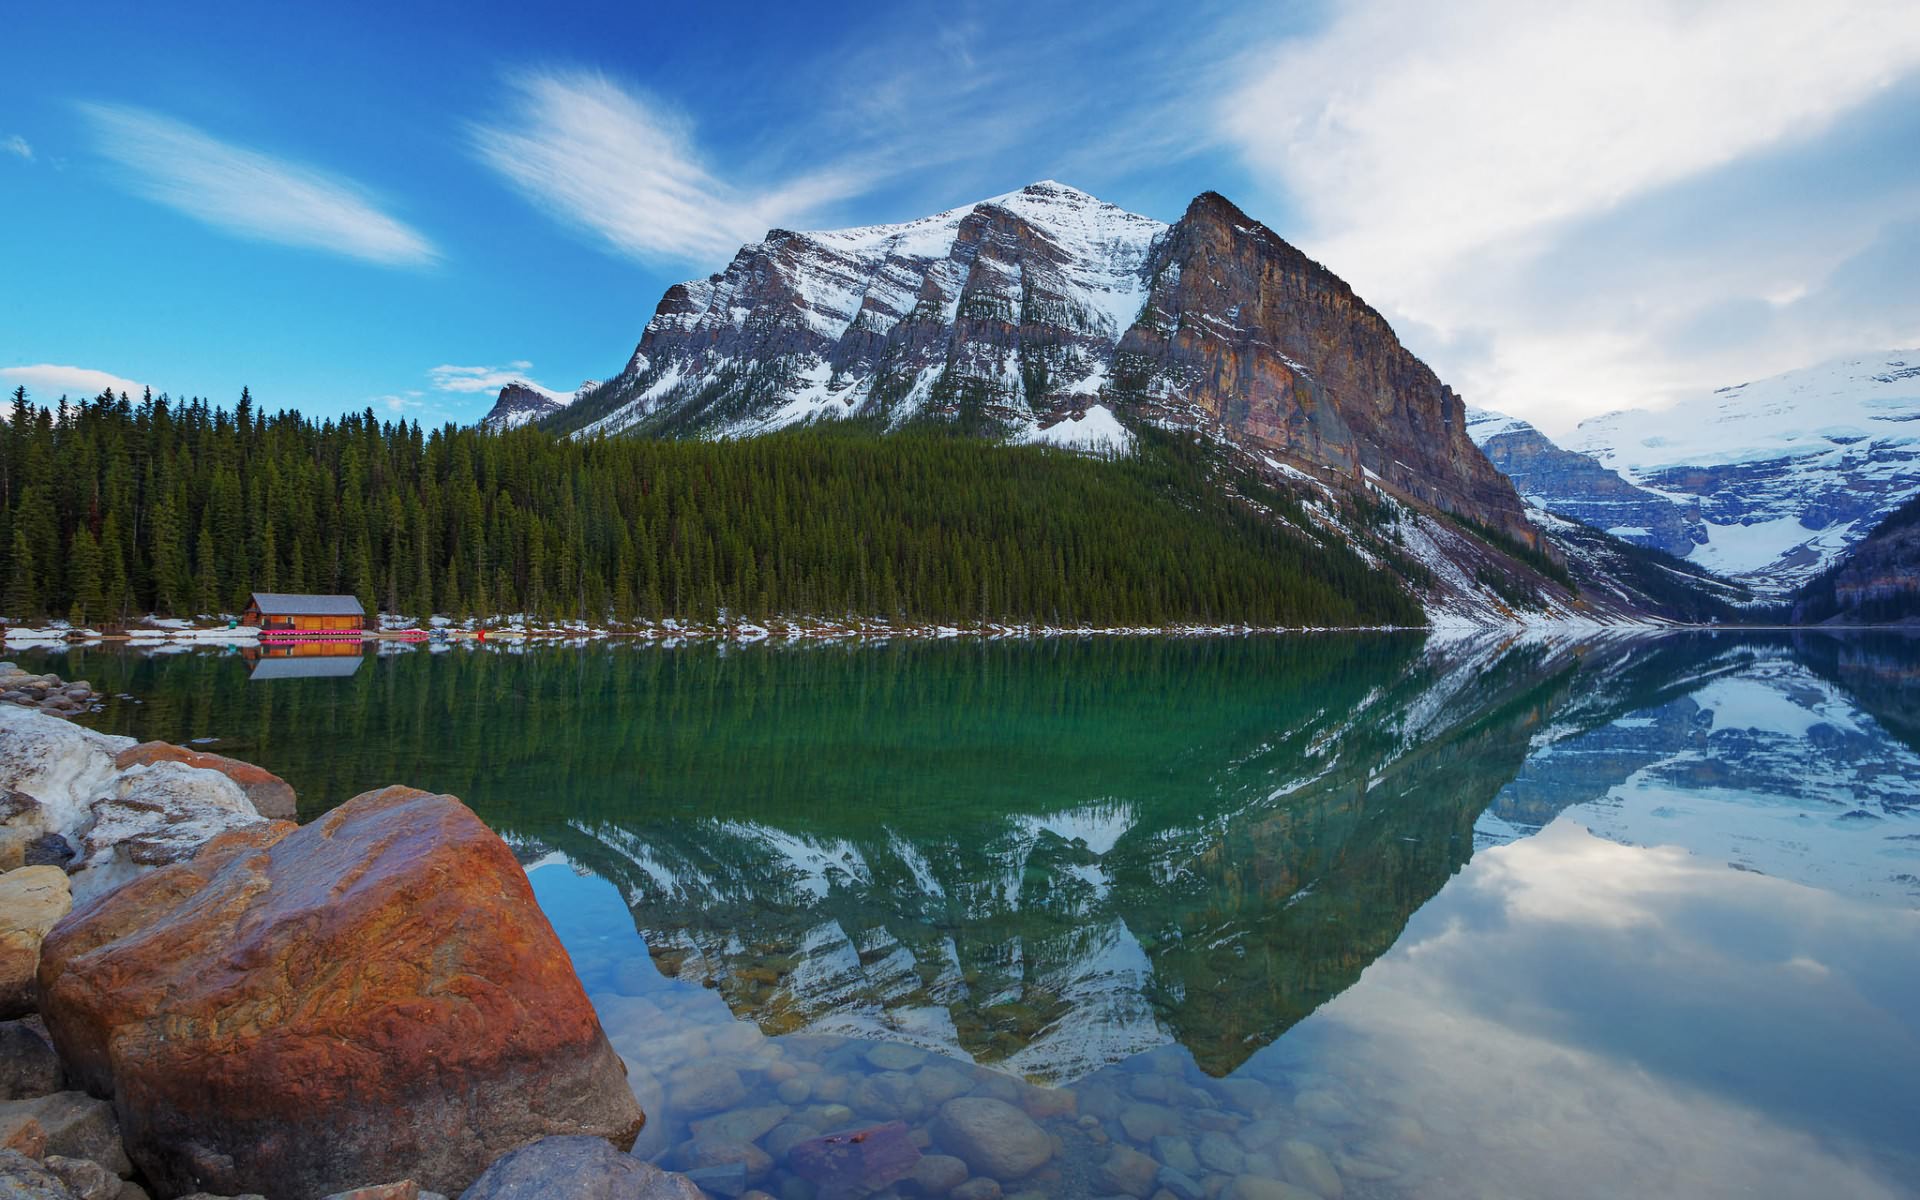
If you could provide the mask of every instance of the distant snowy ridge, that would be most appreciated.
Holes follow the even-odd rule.
[[[1920,490],[1920,349],[1843,359],[1723,389],[1667,409],[1619,411],[1585,421],[1558,447],[1523,422],[1491,413],[1473,414],[1468,431],[1531,501],[1642,544],[1659,546],[1773,597],[1783,596],[1848,553],[1888,513]],[[1590,461],[1598,470],[1583,469],[1576,460]]]

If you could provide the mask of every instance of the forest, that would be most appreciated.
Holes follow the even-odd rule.
[[[1137,453],[1110,462],[1043,447],[1014,447],[934,431],[882,437],[862,429],[807,428],[749,440],[565,439],[533,428],[504,433],[378,419],[371,409],[331,420],[263,411],[246,391],[231,410],[200,400],[118,394],[42,407],[19,388],[0,436],[0,614],[14,623],[56,617],[106,629],[152,614],[187,617],[239,612],[251,591],[355,593],[369,613],[463,618],[522,613],[581,623],[847,616],[944,623],[1420,625],[1425,618],[1399,582],[1336,542],[1219,482],[1225,467],[1203,448],[1148,430]]]

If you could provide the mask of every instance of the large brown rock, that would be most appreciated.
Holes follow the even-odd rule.
[[[258,766],[220,755],[191,749],[163,742],[154,741],[140,744],[119,753],[115,759],[116,769],[124,770],[134,766],[165,762],[177,762],[192,767],[216,771],[230,779],[239,787],[261,816],[271,819],[295,820],[297,813],[296,795],[292,787],[282,778]]]
[[[32,865],[0,874],[0,1020],[18,1017],[35,1010],[35,979],[45,937],[71,909],[72,901],[67,876],[58,867]]]
[[[263,1192],[282,1200],[308,1200],[379,1179],[408,1177],[435,1191],[456,1194],[500,1154],[543,1135],[592,1135],[629,1146],[645,1119],[572,968],[510,850],[456,799],[402,787],[362,794],[302,829],[276,822],[221,834],[191,860],[151,872],[82,906],[47,939],[39,978],[48,1025],[76,1083],[115,1101],[129,1152],[162,1194]]]

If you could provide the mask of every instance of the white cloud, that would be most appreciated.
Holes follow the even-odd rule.
[[[0,152],[8,153],[25,160],[32,161],[34,157],[34,152],[31,146],[22,135],[13,134],[0,141]]]
[[[55,399],[62,394],[75,398],[92,397],[107,389],[137,397],[144,391],[144,384],[100,370],[69,365],[47,364],[0,367],[0,378],[8,392],[19,386],[26,386],[31,398],[44,402]]]
[[[1415,0],[1353,0],[1322,31],[1248,58],[1245,74],[1218,109],[1221,129],[1265,182],[1284,190],[1307,220],[1306,247],[1398,319],[1431,329],[1439,342],[1493,330],[1490,354],[1479,367],[1450,373],[1443,349],[1436,365],[1488,406],[1565,420],[1702,382],[1703,364],[1645,357],[1681,296],[1601,295],[1592,306],[1610,314],[1593,330],[1545,329],[1555,314],[1521,293],[1528,268],[1574,226],[1655,191],[1815,135],[1920,67],[1920,10],[1908,0],[1632,0],[1554,5],[1517,0],[1468,0],[1439,6]],[[1730,256],[1702,268],[1701,284],[1778,295],[1819,276],[1873,236],[1869,229],[1819,237],[1824,253],[1782,247],[1780,262],[1757,264]],[[1685,304],[1723,303],[1729,292],[1694,286]]]
[[[823,205],[862,190],[864,183],[850,170],[825,170],[756,190],[741,189],[722,181],[701,162],[687,123],[593,71],[524,72],[508,78],[515,95],[511,115],[501,123],[470,126],[475,153],[532,202],[562,222],[596,235],[620,253],[642,260],[708,260],[730,256],[743,242],[756,241],[772,226],[796,223]]]
[[[529,375],[532,365],[529,361],[519,360],[500,366],[482,366],[442,365],[431,368],[428,375],[432,388],[441,392],[465,394],[496,393],[509,383],[519,383],[553,399],[566,400],[571,398],[572,393],[551,388],[536,382]]]
[[[365,188],[309,167],[225,143],[188,124],[131,106],[88,103],[78,106],[92,125],[99,150],[126,170],[125,185],[138,194],[238,236],[327,251],[385,265],[415,266],[434,262],[438,252],[424,235],[380,210]]]

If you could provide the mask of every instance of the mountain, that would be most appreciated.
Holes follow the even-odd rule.
[[[1684,503],[1633,484],[1592,456],[1563,449],[1525,421],[1487,410],[1468,408],[1468,433],[1489,459],[1532,504],[1632,542],[1684,559],[1709,538],[1697,504]]]
[[[1920,622],[1920,495],[1893,511],[1846,557],[1806,584],[1794,597],[1793,619],[1798,623],[1879,624]]]
[[[1469,437],[1465,405],[1343,281],[1217,194],[1201,194],[1172,226],[1131,213],[1061,183],[1050,181],[907,223],[824,232],[775,231],[740,249],[723,272],[669,288],[622,371],[569,406],[535,418],[551,432],[588,437],[621,433],[730,440],[828,420],[881,432],[951,430],[1014,443],[1039,443],[1108,455],[1133,451],[1146,431],[1210,448],[1213,486],[1319,544],[1351,547],[1375,570],[1411,585],[1433,620],[1626,619],[1670,612],[1632,587],[1585,590],[1583,574],[1609,557],[1590,555],[1570,573],[1565,550],[1536,529],[1520,496]]]
[[[724,272],[669,288],[623,373],[550,423],[560,430],[737,436],[825,418],[863,417],[893,429],[911,421],[944,421],[1009,439],[1124,450],[1134,421],[1202,431],[1280,469],[1282,459],[1356,485],[1365,479],[1419,504],[1471,519],[1533,546],[1538,544],[1518,496],[1466,438],[1463,404],[1344,283],[1216,194],[1201,195],[1174,226],[1129,213],[1066,185],[1048,181],[919,221],[823,233],[776,231],[739,251]]]
[[[1559,446],[1525,422],[1482,410],[1468,415],[1473,438],[1533,505],[1576,519],[1640,545],[1654,547],[1751,587],[1762,599],[1781,600],[1841,559],[1903,501],[1920,492],[1920,349],[1836,361],[1730,387],[1668,409],[1616,412],[1584,421]]]
[[[479,423],[482,428],[497,432],[512,429],[563,411],[588,392],[599,386],[597,381],[586,381],[573,394],[562,394],[534,384],[516,380],[502,386],[494,405]]]

